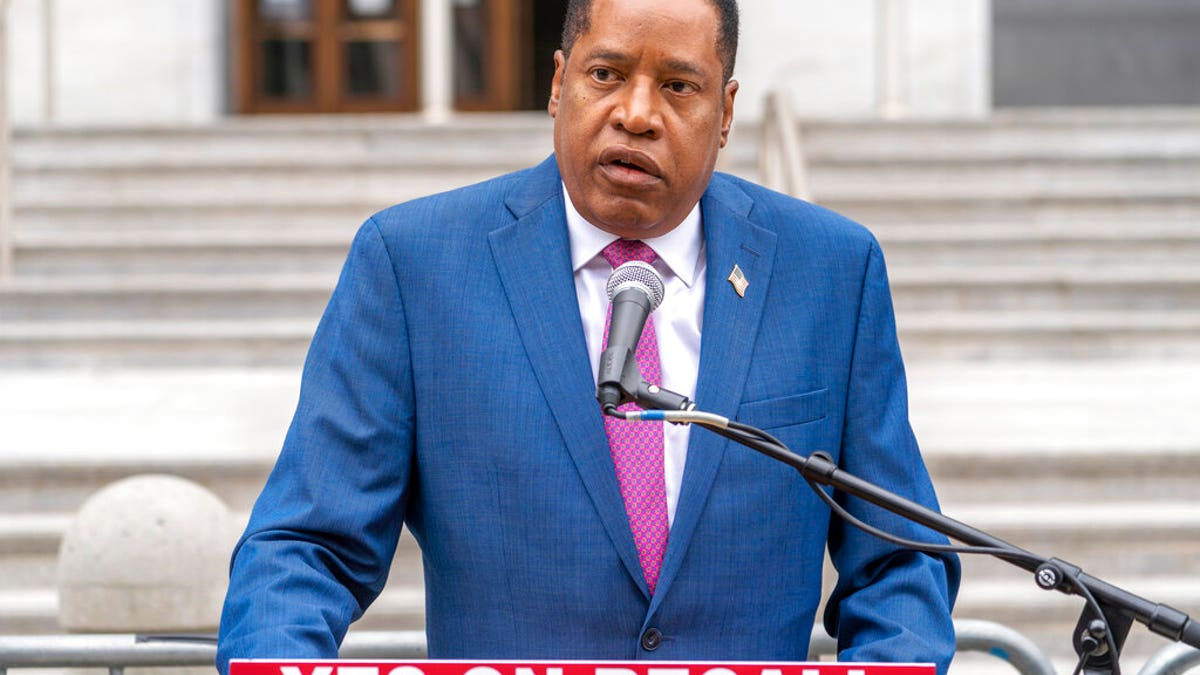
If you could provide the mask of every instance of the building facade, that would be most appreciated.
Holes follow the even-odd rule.
[[[17,126],[206,123],[231,115],[281,113],[421,112],[435,119],[452,112],[544,109],[566,0],[8,0],[10,111]],[[742,0],[742,42],[736,74],[743,86],[738,118],[756,119],[766,90],[779,86],[791,92],[796,110],[806,116],[871,116],[880,111],[888,95],[895,110],[916,116],[981,116],[990,109],[989,52],[990,3],[986,0]]]
[[[544,108],[566,0],[9,0],[7,65],[11,116],[17,126],[208,123],[231,115],[274,113],[323,114],[374,112],[420,112],[435,120],[457,111],[535,110]],[[1200,0],[742,0],[742,41],[736,75],[743,85],[737,116],[743,120],[759,118],[764,94],[773,87],[789,92],[794,110],[803,117],[853,117],[979,118],[998,106],[1200,104]]]

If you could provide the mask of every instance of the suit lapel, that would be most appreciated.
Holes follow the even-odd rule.
[[[536,377],[583,482],[612,541],[629,573],[647,593],[644,578],[617,483],[599,408],[594,397],[594,381],[580,319],[569,250],[569,242],[560,180],[553,156],[530,173],[530,178],[506,198],[506,205],[517,220],[488,234],[492,253],[520,335]]]
[[[775,256],[776,234],[747,220],[753,203],[745,193],[724,178],[715,175],[701,203],[706,250],[707,271],[700,362],[695,400],[697,409],[735,418],[748,372]],[[706,502],[727,444],[726,440],[702,428],[694,427],[691,432],[681,491],[655,600],[650,609],[653,613],[679,569]],[[744,298],[738,295],[728,278],[736,263],[749,282]]]

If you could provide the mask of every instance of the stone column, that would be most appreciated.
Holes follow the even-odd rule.
[[[8,95],[8,62],[7,21],[8,0],[0,0],[0,280],[7,278],[13,271],[11,183],[11,130]]]
[[[452,0],[423,0],[420,10],[421,23],[421,103],[423,112],[427,120],[434,123],[446,122],[453,111],[453,67]]]

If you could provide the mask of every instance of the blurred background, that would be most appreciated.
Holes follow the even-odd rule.
[[[551,152],[550,119],[543,113],[566,0],[0,0],[0,635],[214,628],[229,550],[278,450],[295,404],[302,358],[354,232],[367,215],[390,204],[535,164]],[[719,168],[813,200],[862,221],[879,236],[888,260],[911,395],[911,415],[947,513],[1043,555],[1056,555],[1137,593],[1200,616],[1200,0],[743,0],[736,129]],[[999,621],[1024,633],[1070,673],[1070,636],[1081,602],[1037,590],[1029,574],[991,560],[969,559],[956,616]],[[420,629],[424,622],[419,552],[406,534],[387,589],[357,627],[372,630]],[[1134,626],[1124,667],[1130,670],[1168,642]],[[189,481],[128,482],[95,496],[116,480],[161,473]],[[213,555],[176,552],[188,541]]]

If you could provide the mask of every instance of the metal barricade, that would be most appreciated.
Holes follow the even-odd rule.
[[[958,618],[955,622],[956,642],[956,652],[978,652],[987,654],[1008,662],[1020,675],[1056,675],[1052,662],[1031,640],[1011,628],[994,622]],[[808,657],[814,660],[824,655],[835,655],[837,651],[836,641],[818,628],[814,630]]]
[[[0,636],[0,675],[7,675],[7,669],[26,668],[106,668],[110,675],[123,675],[124,669],[130,667],[180,667],[213,665],[216,653],[216,641],[213,635],[62,635],[58,636]],[[992,622],[972,620],[956,620],[957,651],[983,652],[1005,660],[1022,675],[1056,675],[1049,660],[1029,639],[1011,629]],[[394,631],[390,632],[352,632],[347,635],[339,654],[342,658],[389,660],[423,659],[427,655],[425,633],[417,631]],[[837,655],[836,641],[816,627],[810,644],[809,659]],[[1174,675],[1177,671],[1149,673],[1144,669],[1141,675]]]
[[[763,116],[759,142],[759,180],[767,187],[810,202],[812,198],[808,180],[807,162],[798,124],[792,112],[786,92],[776,89],[768,92],[764,104]]]
[[[1151,656],[1139,672],[1139,675],[1180,675],[1190,669],[1200,666],[1200,650],[1180,643],[1175,643],[1160,649]]]
[[[189,667],[214,665],[216,653],[216,635],[148,635],[110,634],[99,635],[0,636],[0,675],[8,675],[5,670],[19,668],[106,668],[111,675],[121,675],[126,667]],[[347,634],[340,651],[341,658],[366,659],[423,659],[426,655],[426,638],[422,631],[391,631],[387,632],[354,632]]]

